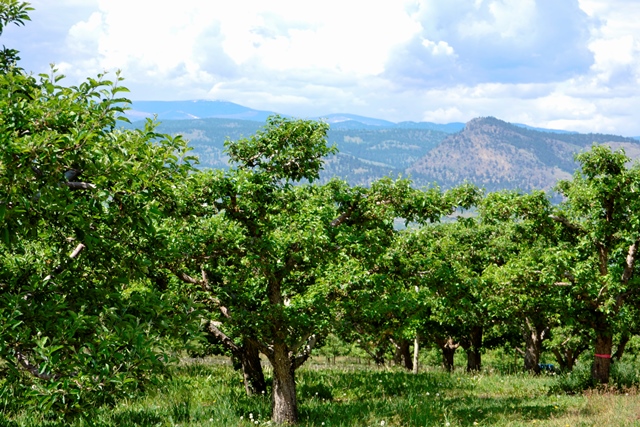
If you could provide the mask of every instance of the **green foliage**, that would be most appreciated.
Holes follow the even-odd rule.
[[[591,150],[576,156],[581,166],[571,181],[560,181],[557,188],[566,198],[554,219],[563,226],[562,256],[566,261],[563,274],[570,285],[565,287],[565,292],[576,308],[573,316],[575,320],[593,330],[596,337],[595,354],[611,355],[613,334],[617,330],[628,330],[633,324],[634,310],[628,310],[628,302],[634,305],[634,299],[629,300],[634,294],[639,282],[636,272],[637,250],[640,240],[640,222],[637,192],[640,184],[640,167],[636,164],[628,166],[630,160],[623,151],[612,151],[609,147],[594,145]],[[609,378],[609,358],[595,357],[593,375],[599,382],[606,383]]]
[[[266,176],[275,181],[283,180],[296,182],[305,179],[311,182],[318,178],[322,163],[322,158],[336,150],[326,146],[326,136],[329,126],[322,122],[285,119],[279,116],[272,116],[268,118],[264,131],[258,131],[252,138],[225,143],[232,166],[236,164],[239,170],[252,169],[256,175]]]
[[[572,371],[563,373],[559,375],[555,383],[550,388],[549,392],[554,394],[561,393],[573,394],[580,393],[596,385],[595,384],[591,376],[591,371],[588,363],[578,363]]]
[[[63,76],[56,73],[35,77],[13,68],[0,74],[0,206],[0,377],[0,394],[5,410],[18,411],[26,407],[66,414],[83,412],[124,394],[130,394],[162,372],[166,356],[159,336],[167,331],[166,314],[177,311],[155,292],[155,284],[145,278],[158,237],[156,227],[159,220],[174,208],[173,194],[191,169],[184,141],[156,133],[150,120],[142,130],[122,131],[116,128],[127,102],[119,73],[113,81],[102,75],[72,87],[63,86]],[[23,23],[30,8],[16,2],[3,3],[3,19]]]
[[[24,25],[26,21],[30,20],[28,12],[34,10],[32,7],[30,7],[28,2],[24,2],[17,0],[2,0],[0,3],[0,35],[2,35],[3,30],[8,24],[12,23],[16,25]]]
[[[6,26],[12,23],[18,26],[26,24],[24,22],[30,20],[28,13],[34,9],[28,3],[17,0],[0,0],[0,34],[1,36]],[[9,72],[16,67],[16,65],[20,58],[17,50],[8,48],[4,46],[0,52],[0,73],[5,73]]]

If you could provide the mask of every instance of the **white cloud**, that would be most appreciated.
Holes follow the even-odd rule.
[[[439,123],[460,122],[467,120],[467,116],[456,107],[450,107],[448,108],[439,108],[435,110],[429,111],[424,112],[422,120],[427,121]]]
[[[0,43],[22,50],[24,68],[46,72],[51,61],[74,82],[107,70],[122,69],[133,99],[178,99],[219,98],[241,103],[250,107],[309,117],[336,112],[347,112],[393,120],[464,121],[489,114],[509,121],[587,131],[602,131],[640,135],[640,122],[632,116],[640,107],[640,3],[636,0],[352,0],[296,1],[290,0],[222,2],[206,0],[183,0],[179,3],[161,0],[32,0],[36,10],[26,28],[7,28]]]
[[[434,56],[442,55],[447,56],[451,56],[455,55],[455,51],[448,43],[443,41],[435,42],[425,39],[420,43]]]

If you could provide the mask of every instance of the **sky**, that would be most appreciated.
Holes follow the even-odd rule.
[[[465,122],[476,117],[493,116],[506,121],[548,128],[640,136],[640,0],[234,0],[30,0],[34,10],[26,27],[8,26],[0,37],[0,44],[20,50],[22,67],[35,73],[49,73],[52,62],[68,86],[105,72],[121,71],[131,100],[226,100],[249,107],[300,117],[315,117],[335,113],[349,113],[395,121]]]

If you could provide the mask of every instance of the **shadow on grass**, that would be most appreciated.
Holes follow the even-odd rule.
[[[548,420],[564,415],[566,411],[550,404],[536,403],[524,398],[492,398],[488,399],[468,398],[452,398],[448,399],[432,398],[421,398],[409,395],[404,398],[382,399],[369,399],[327,402],[307,402],[301,405],[300,412],[303,424],[313,426],[361,426],[380,425],[382,420],[388,425],[443,425],[447,422],[457,425],[472,426],[476,423],[483,425],[499,424],[508,420],[524,422]]]
[[[566,411],[548,402],[546,395],[537,398],[521,397],[472,397],[474,385],[468,382],[460,383],[447,373],[426,373],[417,375],[401,372],[340,372],[303,372],[298,376],[300,415],[303,424],[313,426],[350,426],[381,425],[382,420],[387,425],[445,425],[447,421],[454,425],[472,426],[476,422],[483,425],[490,425],[511,420],[518,422],[540,421],[562,416]],[[449,397],[452,392],[461,396]]]

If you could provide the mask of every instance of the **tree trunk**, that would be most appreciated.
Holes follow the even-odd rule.
[[[394,340],[391,340],[395,347],[394,359],[394,363],[397,365],[403,364],[406,369],[410,371],[413,369],[413,366],[410,349],[410,343],[407,339],[402,339],[398,341]]]
[[[608,329],[604,329],[596,331],[595,355],[592,370],[592,379],[599,384],[607,384],[609,380],[611,362],[612,342],[612,335]]]
[[[461,344],[456,344],[451,337],[445,338],[436,337],[435,341],[439,348],[441,349],[443,358],[443,366],[446,371],[450,373],[454,371],[454,356],[457,349]]]
[[[401,365],[403,362],[402,358],[403,358],[402,350],[400,345],[395,342],[395,340],[391,340],[394,345],[395,349],[393,359],[393,363],[396,367],[397,366]],[[401,343],[403,342],[402,340]]]
[[[542,350],[542,343],[548,330],[549,329],[539,325],[531,324],[530,320],[526,318],[526,327],[524,335],[525,341],[524,366],[525,371],[528,371],[536,374],[536,375],[540,373],[540,357]]]
[[[412,370],[413,374],[417,374],[419,370],[419,335],[417,332],[414,340],[413,363],[413,365]]]
[[[273,409],[272,420],[277,424],[296,424],[298,420],[298,416],[296,392],[295,376],[293,364],[289,356],[286,345],[282,343],[274,344],[272,353],[269,359],[273,369],[273,400],[272,405]]]
[[[467,372],[477,371],[481,371],[481,354],[479,350],[473,347],[466,349],[467,357]]]
[[[371,355],[374,361],[377,366],[384,366],[385,364],[385,348],[381,346],[377,348],[369,355]]]
[[[586,347],[580,346],[574,349],[567,346],[562,348],[562,352],[560,349],[555,348],[551,349],[555,356],[559,366],[561,370],[566,371],[572,371],[576,361],[580,355],[586,350]]]
[[[454,344],[452,338],[449,338],[441,348],[443,357],[443,365],[446,371],[450,373],[454,371],[454,358],[456,350],[459,346],[458,344]]]
[[[241,346],[236,345],[229,337],[220,330],[215,322],[209,321],[206,328],[207,332],[211,334],[211,338],[223,344],[226,348],[230,350],[234,358],[238,360],[242,368],[245,388],[248,395],[255,394],[261,394],[266,392],[266,384],[261,364],[258,346],[254,339],[244,338]]]
[[[253,341],[246,339],[236,355],[240,361],[242,366],[244,382],[245,388],[247,395],[258,394],[264,394],[266,391],[266,384],[263,371],[261,364],[259,351],[257,346]]]
[[[465,350],[467,354],[467,372],[477,371],[481,371],[481,358],[482,336],[483,331],[481,326],[476,326],[471,329],[467,342],[467,346]]]

